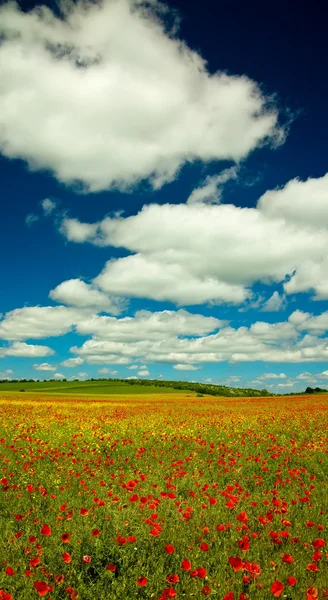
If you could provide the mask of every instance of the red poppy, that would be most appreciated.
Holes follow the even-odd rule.
[[[70,540],[70,534],[68,533],[64,533],[61,538],[62,539],[62,543],[68,543]]]
[[[39,596],[44,596],[51,591],[52,591],[53,587],[48,585],[46,582],[42,581],[41,582],[37,581],[33,583],[35,590],[38,592]]]
[[[51,527],[49,525],[45,524],[41,527],[41,534],[45,536],[51,536],[52,532]]]
[[[100,533],[99,529],[93,529],[92,531],[92,535],[93,537],[97,537],[101,534]]]
[[[36,557],[32,559],[29,562],[30,566],[33,567],[37,567],[40,563],[40,558]]]
[[[228,559],[231,566],[233,567],[234,571],[238,571],[242,569],[244,566],[244,564],[241,558],[239,557],[229,557]]]
[[[84,555],[82,558],[82,562],[85,563],[89,564],[91,561],[91,557],[88,555]]]
[[[318,550],[320,548],[324,547],[326,543],[325,540],[321,539],[317,539],[312,542],[313,549]]]
[[[147,578],[144,576],[140,576],[137,581],[137,585],[141,586],[142,587],[146,586],[147,584]]]
[[[318,567],[315,563],[309,563],[306,568],[308,571],[313,572],[318,572],[319,568]]]
[[[245,523],[248,522],[248,516],[246,512],[241,512],[237,517],[237,519],[241,522]]]
[[[271,589],[271,593],[272,593],[274,597],[280,597],[284,589],[284,586],[280,581],[276,581],[272,584]]]
[[[205,551],[209,551],[210,548],[208,544],[204,542],[202,542],[200,546],[200,550]]]
[[[204,596],[208,596],[210,594],[211,590],[212,589],[208,586],[206,585],[202,588],[201,592]]]
[[[107,570],[113,572],[115,572],[117,568],[116,565],[110,564],[107,565]]]
[[[175,551],[175,547],[171,544],[167,544],[165,547],[166,552],[170,555]]]
[[[174,585],[179,581],[179,576],[177,574],[174,574],[167,576],[166,579],[167,582]]]
[[[235,597],[233,593],[231,591],[229,592],[224,596],[222,600],[234,600]]]
[[[125,545],[127,543],[127,539],[126,537],[118,536],[116,539],[117,543],[120,545]]]
[[[186,571],[191,570],[191,564],[189,560],[187,559],[183,559],[181,564],[181,568]]]
[[[206,578],[207,574],[207,573],[206,569],[202,567],[198,567],[197,572],[197,576],[202,579]]]
[[[294,561],[294,559],[292,555],[288,554],[283,554],[282,557],[282,562],[289,564],[293,563]]]
[[[67,563],[67,564],[71,562],[72,558],[70,554],[68,552],[64,552],[62,555],[62,557],[65,563]]]
[[[81,508],[80,511],[80,515],[82,516],[86,516],[90,513],[89,512],[87,508]]]
[[[128,542],[132,543],[136,542],[136,537],[134,536],[128,536]]]
[[[295,577],[291,576],[287,578],[287,583],[292,587],[294,587],[297,582],[297,579]]]
[[[7,574],[5,575],[11,576],[15,575],[15,571],[11,568],[13,567],[8,566],[10,567],[7,567],[5,573]]]

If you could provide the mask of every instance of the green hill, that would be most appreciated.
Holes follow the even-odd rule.
[[[200,395],[207,395],[233,397],[244,396],[267,396],[272,395],[265,389],[261,390],[257,390],[250,388],[234,388],[220,385],[174,381],[150,380],[135,379],[131,380],[109,379],[93,379],[84,381],[49,380],[47,381],[21,380],[0,380],[0,391],[34,392],[45,393],[82,394],[107,394],[111,395],[124,394],[138,394],[171,393],[184,391],[189,392],[193,392]]]

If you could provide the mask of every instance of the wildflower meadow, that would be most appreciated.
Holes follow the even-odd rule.
[[[199,398],[192,394],[136,395],[114,397],[50,397],[33,394],[3,393],[0,403],[0,599],[5,600],[51,599],[94,600],[213,598],[220,600],[268,600],[279,597],[289,600],[311,600],[328,598],[328,502],[327,483],[328,467],[327,400],[325,396],[274,398]]]

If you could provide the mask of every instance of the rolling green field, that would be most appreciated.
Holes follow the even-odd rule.
[[[136,395],[134,394],[174,393],[178,393],[180,390],[175,390],[169,387],[163,387],[135,385],[129,385],[128,383],[116,381],[101,381],[73,381],[72,382],[62,381],[28,382],[4,382],[0,384],[0,393],[10,391],[18,393],[21,389],[27,392],[38,392],[43,394],[47,393],[80,394],[129,394]]]

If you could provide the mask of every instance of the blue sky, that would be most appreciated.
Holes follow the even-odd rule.
[[[66,9],[51,2],[0,3],[0,78],[0,172],[2,207],[0,226],[1,272],[0,319],[0,378],[80,378],[104,376],[184,379],[272,389],[280,392],[300,391],[308,385],[327,386],[328,272],[328,206],[326,81],[327,57],[323,15],[309,5],[286,11],[279,1],[272,12],[260,4],[196,2],[181,0],[167,4],[106,0],[102,3],[66,3]]]

